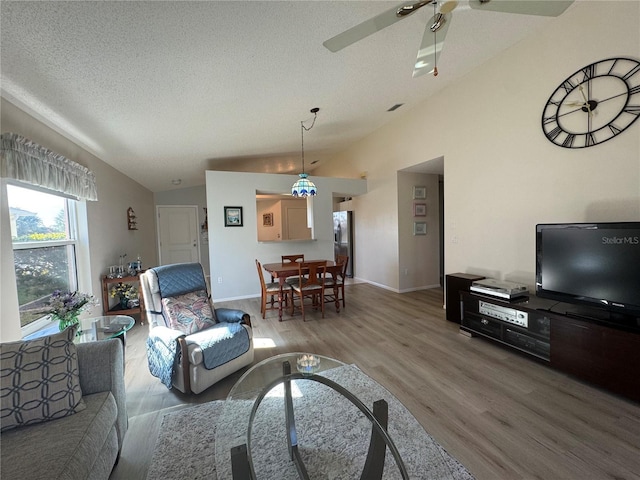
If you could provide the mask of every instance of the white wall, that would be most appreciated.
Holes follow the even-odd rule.
[[[89,234],[88,239],[91,270],[90,276],[91,292],[101,300],[101,278],[107,271],[109,265],[117,264],[120,253],[127,253],[127,261],[133,261],[138,254],[142,255],[143,265],[157,262],[157,252],[155,238],[155,221],[153,196],[151,192],[50,128],[2,98],[1,103],[1,119],[2,133],[12,132],[25,137],[90,169],[96,176],[98,201],[87,203],[88,228]],[[8,216],[2,215],[2,277],[1,290],[2,316],[0,320],[0,341],[20,339],[19,325],[17,293],[15,289],[15,280],[11,242],[4,239],[5,233],[9,229]],[[129,231],[127,227],[127,207],[133,207],[137,217],[138,231]],[[97,306],[89,315],[101,315],[102,308]],[[10,260],[11,268],[5,268],[6,260]]]
[[[622,57],[640,58],[640,1],[579,1],[536,36],[526,39],[441,92],[316,169],[313,174],[351,176],[367,171],[368,193],[355,199],[357,228],[360,234],[356,243],[358,276],[373,282],[392,286],[399,285],[400,260],[398,230],[385,228],[398,223],[397,171],[444,155],[445,209],[445,271],[478,273],[533,285],[535,268],[535,224],[544,222],[615,221],[640,220],[640,120],[617,138],[594,147],[571,150],[555,146],[547,140],[541,129],[541,115],[547,99],[565,78],[586,65],[605,58]]]
[[[303,253],[308,259],[333,259],[333,194],[353,196],[365,194],[367,187],[367,180],[317,177],[312,178],[318,189],[318,195],[313,198],[314,228],[314,241],[258,242],[256,226],[257,218],[256,192],[283,193],[289,191],[297,176],[289,175],[206,171],[207,206],[209,210],[209,244],[212,298],[216,301],[259,296],[260,286],[255,264],[255,258],[262,263],[280,262],[282,254]],[[243,227],[224,227],[223,206],[243,206]],[[222,278],[222,283],[218,283],[218,278]]]
[[[431,288],[440,286],[440,230],[438,208],[439,179],[437,175],[432,175],[403,172],[397,173],[398,196],[399,277],[398,291],[403,292]],[[425,222],[427,226],[427,235],[413,235],[414,222]],[[426,186],[426,199],[413,199],[413,186]],[[414,207],[416,203],[426,204],[426,217],[414,217]]]

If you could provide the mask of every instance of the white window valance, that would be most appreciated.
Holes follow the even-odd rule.
[[[37,144],[19,135],[11,133],[5,133],[0,136],[1,177],[11,178],[67,194],[83,200],[97,200],[97,192],[94,174],[85,167]]]

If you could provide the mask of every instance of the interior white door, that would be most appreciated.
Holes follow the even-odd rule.
[[[159,254],[160,265],[189,262],[200,262],[199,228],[198,221],[198,206],[157,206],[158,224]]]

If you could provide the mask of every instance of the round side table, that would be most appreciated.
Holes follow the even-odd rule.
[[[126,332],[135,325],[135,321],[133,317],[124,315],[118,315],[114,316],[103,316],[84,319],[80,321],[81,329],[80,335],[77,338],[77,342],[81,343],[104,340],[112,338],[119,338],[123,343],[123,348],[126,344]]]

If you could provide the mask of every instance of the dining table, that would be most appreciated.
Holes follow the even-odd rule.
[[[286,283],[286,279],[290,277],[297,277],[299,274],[299,262],[288,262],[284,263],[280,262],[270,263],[263,264],[263,268],[270,274],[273,280],[279,282],[280,288],[278,295],[278,305],[279,321],[282,321],[282,309],[284,294],[283,289]],[[326,266],[336,266],[335,262],[332,260],[325,260],[321,259],[319,260],[305,260],[305,262],[326,261]],[[303,269],[302,273],[308,273],[308,269]]]

